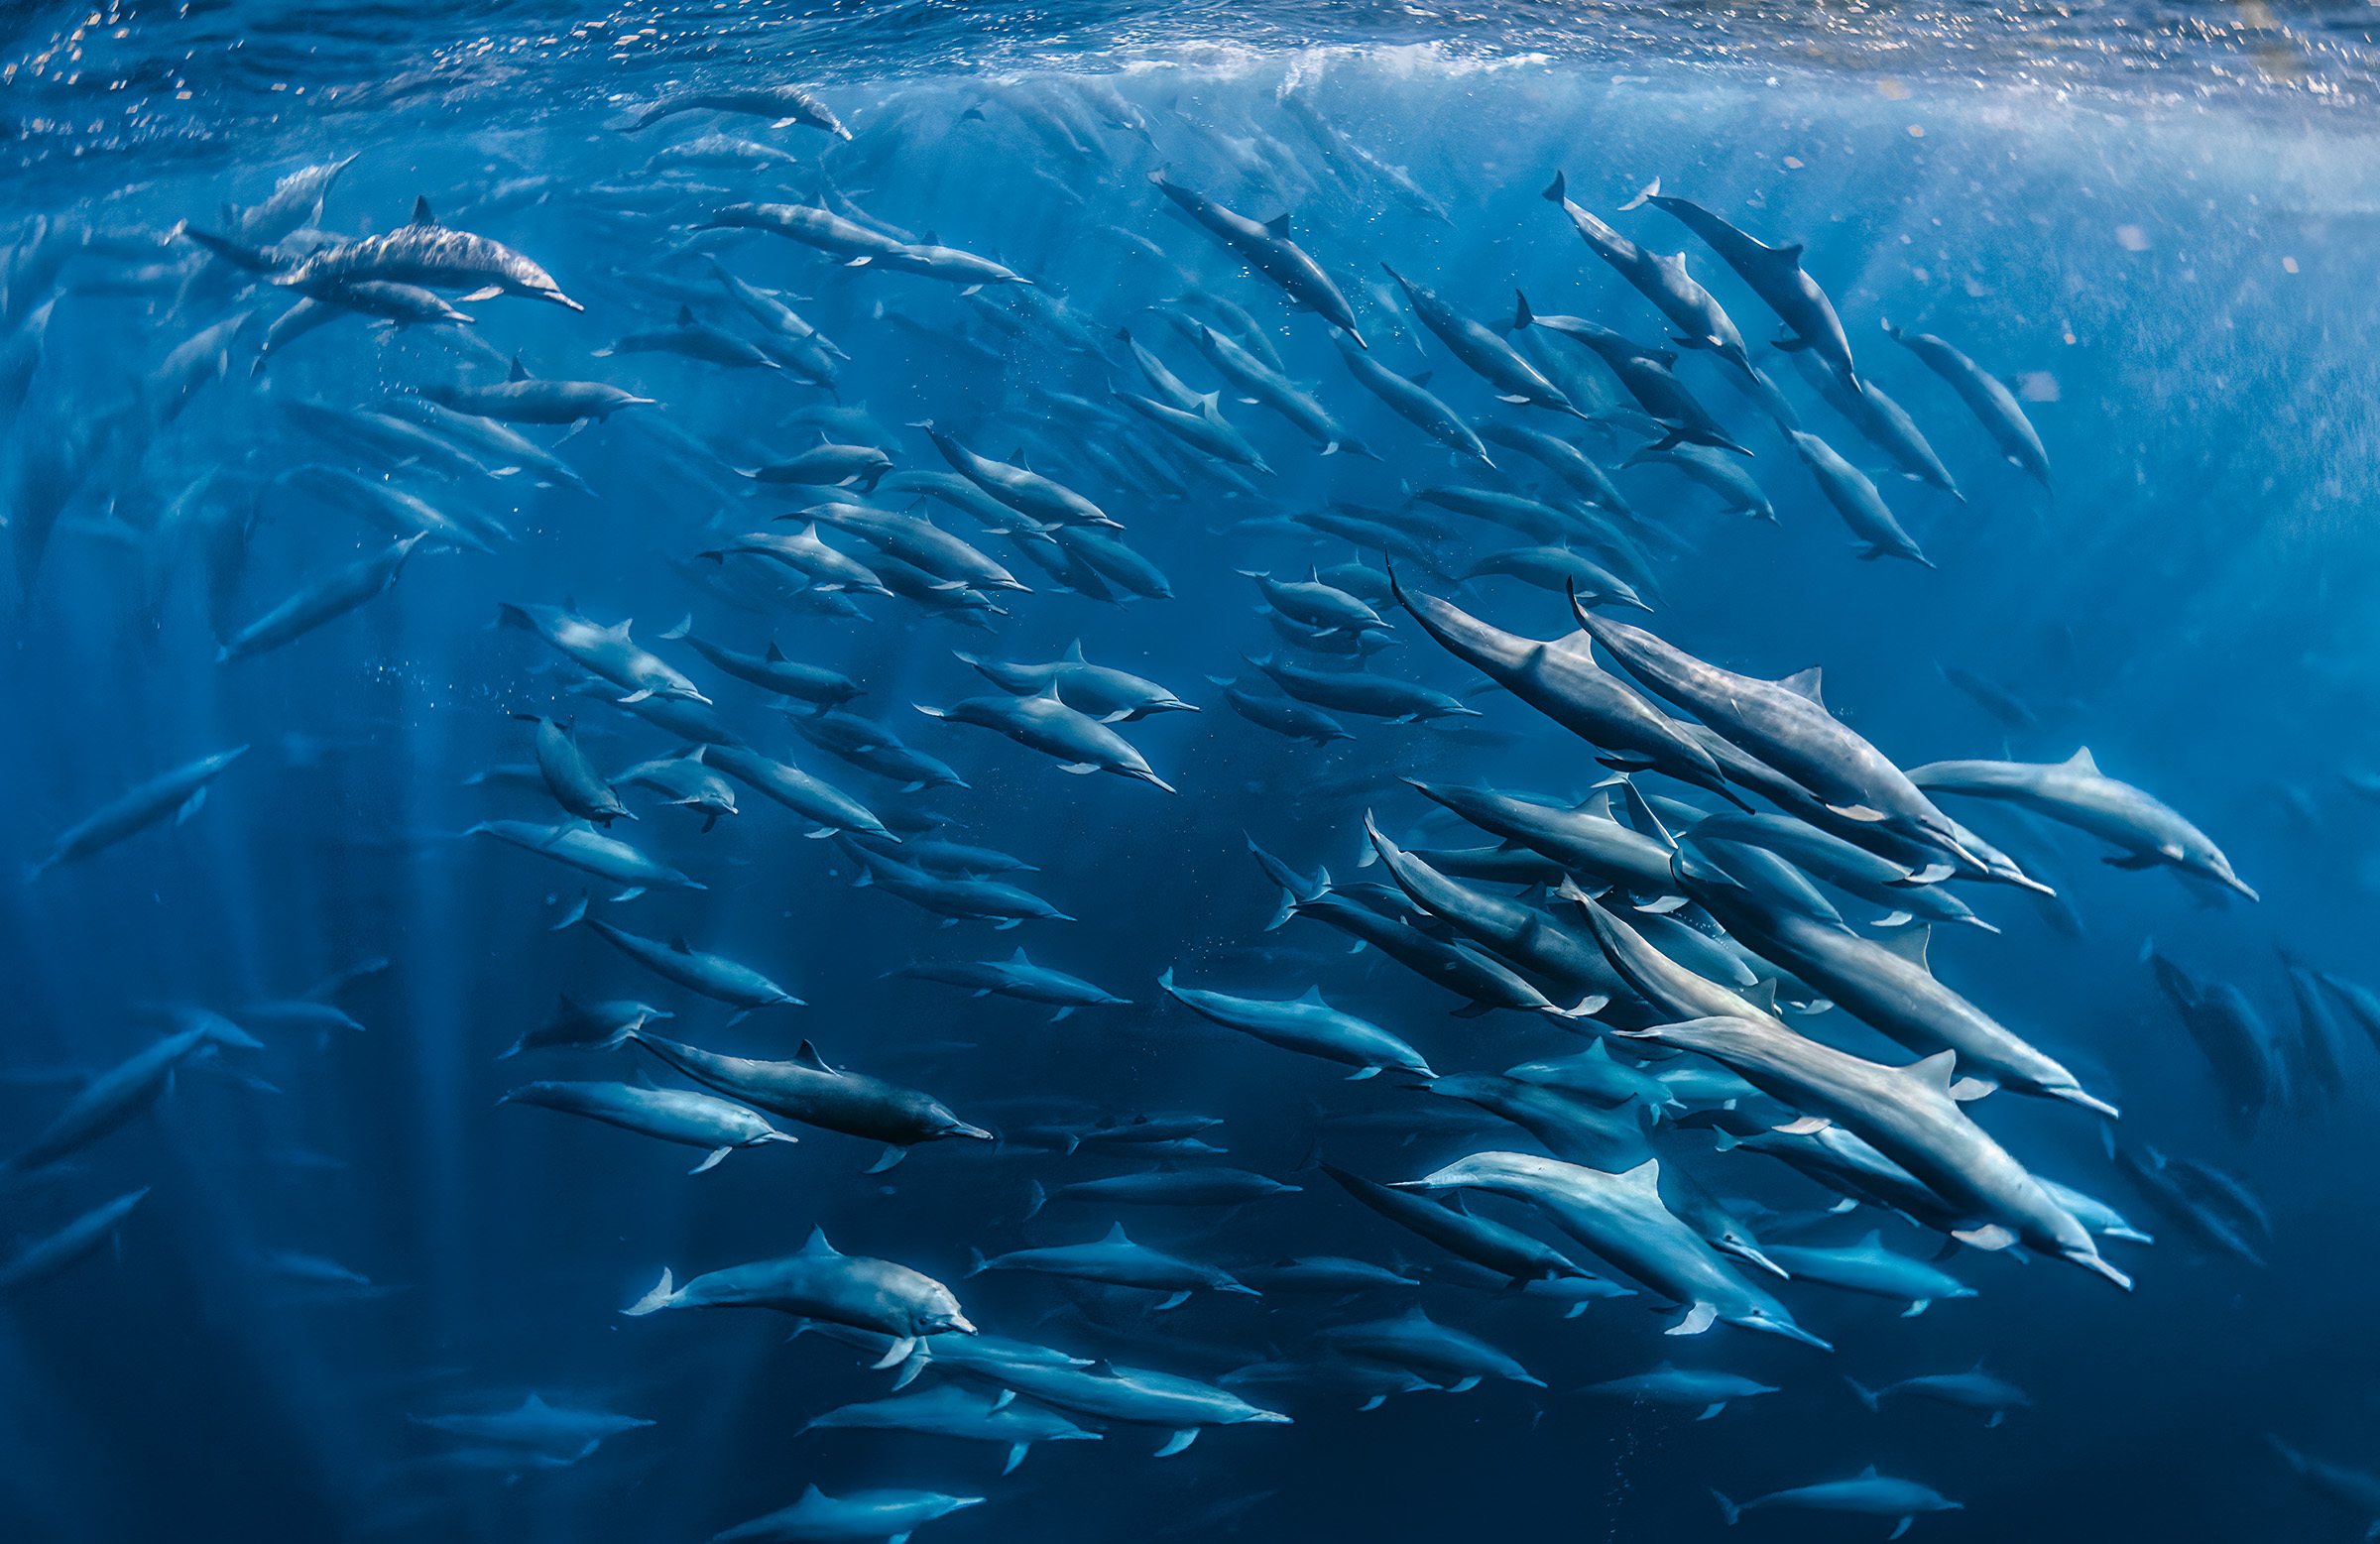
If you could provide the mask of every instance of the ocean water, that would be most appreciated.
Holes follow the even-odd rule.
[[[15,6],[0,21],[0,511],[8,526],[0,951],[0,1538],[35,1541],[867,1539],[1884,1538],[2353,1539],[2380,1517],[2368,1127],[2380,1029],[2376,600],[2371,11],[2358,5],[1648,6],[304,5]],[[1547,714],[1433,639],[1425,613],[1586,649],[1565,590],[1726,676],[1669,674],[1642,637],[1606,630],[1598,701],[1671,747],[1660,767]],[[1333,1172],[1448,1193],[1606,1284],[1589,1299],[1526,1286],[1359,1203]],[[1559,173],[1579,210],[1707,286],[1760,377],[1694,345],[1542,195]],[[1691,1011],[1608,963],[1594,928],[1646,939],[1806,1081],[1660,1039]],[[1798,253],[1841,321],[1844,372],[1680,213]],[[653,1088],[695,1091],[681,1046],[806,1070],[711,1068],[710,1135],[652,1135]],[[774,1312],[648,1293],[804,1249]],[[516,1045],[562,1002],[655,1010],[619,1045]],[[1819,1182],[1743,1141],[1889,1151],[1879,1183]],[[1866,1237],[1974,1295],[1836,1285]],[[1554,851],[1460,817],[1410,784],[1500,792]],[[849,133],[726,106],[716,94],[799,84]],[[1671,1364],[1765,1392],[1580,1393]],[[1606,1205],[1593,1216],[1475,1183],[1499,1161]],[[1853,377],[1906,414],[1899,455],[1844,416]],[[1749,516],[1662,456],[1678,435],[1774,517]],[[895,1389],[979,1435],[861,1425]],[[1301,1291],[1279,1262],[1325,1257],[1401,1276]],[[1236,250],[1166,197],[1157,177],[1249,219]],[[1112,1176],[1156,1191],[1231,1172],[1191,1205],[1063,1190]],[[1584,1093],[1500,1074],[1597,1048]],[[1075,985],[976,993],[1016,950]],[[865,1271],[906,1311],[954,1299],[974,1336],[847,1289]],[[1901,1067],[1951,1043],[1963,1105]],[[1147,1254],[1000,1259],[1099,1242],[1118,1223]],[[1505,993],[1488,1012],[1382,950]],[[1738,798],[1782,857],[1718,838]],[[629,1130],[537,1099],[636,1105]],[[1764,686],[1820,666],[1824,709]],[[1525,1129],[1467,1098],[1539,1101]],[[946,770],[887,765],[891,736]]]

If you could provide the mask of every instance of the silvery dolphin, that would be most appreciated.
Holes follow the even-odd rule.
[[[1210,1021],[1287,1049],[1356,1067],[1350,1081],[1368,1078],[1388,1069],[1427,1078],[1436,1076],[1419,1053],[1399,1037],[1373,1023],[1328,1007],[1317,986],[1291,1002],[1244,998],[1176,985],[1170,967],[1159,977],[1159,985],[1167,995]]]
[[[1857,1245],[1845,1247],[1821,1247],[1769,1245],[1766,1251],[1795,1279],[1813,1281],[1909,1304],[1901,1317],[1916,1317],[1938,1300],[1977,1296],[1975,1290],[1929,1263],[1893,1252],[1882,1246],[1880,1231],[1871,1231]]]
[[[169,1010],[180,1028],[89,1080],[27,1145],[0,1162],[0,1173],[29,1174],[66,1158],[124,1126],[174,1089],[177,1070],[190,1057],[222,1047],[262,1050],[263,1044],[230,1020],[203,1009],[178,1008]]]
[[[2102,860],[2115,868],[2140,869],[2166,865],[2224,886],[2256,901],[2257,892],[2238,879],[2225,855],[2188,820],[2145,791],[2102,774],[2086,746],[2061,765],[1972,761],[1939,762],[1912,770],[1909,778],[1921,788],[2009,801],[2101,838],[2124,850],[2124,856]]]
[[[120,1196],[80,1216],[55,1232],[26,1243],[0,1266],[0,1296],[6,1296],[40,1284],[60,1275],[108,1245],[122,1222],[149,1192],[147,1187]]]
[[[467,829],[464,835],[487,834],[516,847],[550,859],[625,888],[614,900],[630,899],[652,888],[700,891],[708,888],[625,842],[598,832],[587,821],[574,819],[551,826],[509,820],[483,821]]]
[[[1878,1411],[1882,1399],[1898,1395],[1914,1396],[1961,1407],[1987,1411],[1986,1430],[2001,1425],[2008,1410],[2032,1404],[2024,1389],[1986,1372],[1979,1359],[1972,1369],[1964,1372],[1914,1376],[1871,1389],[1846,1377],[1849,1388],[1869,1411]]]
[[[1817,435],[1795,429],[1788,437],[1825,497],[1835,507],[1863,548],[1858,555],[1864,560],[1898,556],[1931,568],[1936,567],[1893,516],[1870,479]]]
[[[472,233],[447,229],[437,221],[425,197],[417,197],[410,221],[389,233],[325,247],[270,283],[309,293],[317,288],[334,289],[360,281],[389,281],[434,288],[470,289],[465,302],[508,295],[546,300],[578,312],[586,307],[567,297],[544,269],[506,245]]]
[[[538,1081],[509,1091],[498,1103],[528,1104],[578,1115],[642,1134],[706,1149],[708,1154],[690,1173],[705,1173],[737,1148],[774,1141],[793,1142],[799,1138],[775,1128],[757,1113],[726,1100],[699,1092],[618,1083]]]
[[[1636,244],[1567,197],[1566,177],[1559,171],[1541,196],[1560,207],[1587,246],[1657,307],[1678,330],[1672,339],[1682,347],[1706,349],[1747,373],[1752,369],[1740,332],[1718,301],[1687,273],[1683,253],[1665,257]]]
[[[1061,771],[1080,773],[1104,771],[1152,784],[1169,793],[1177,791],[1157,775],[1137,750],[1106,724],[1064,703],[1055,680],[1035,695],[965,698],[939,709],[917,704],[917,711],[935,718],[987,727],[1059,761]]]
[[[1912,334],[1886,323],[1886,331],[1936,373],[1949,382],[1993,439],[2003,457],[2049,487],[2052,479],[2043,443],[2012,393],[1997,379],[1981,369],[1968,356],[1939,337],[1925,333]]]
[[[1771,248],[1703,207],[1686,199],[1661,195],[1658,178],[1621,208],[1627,211],[1649,202],[1665,210],[1698,235],[1769,305],[1794,335],[1773,345],[1788,352],[1810,349],[1855,387],[1859,379],[1842,323],[1826,294],[1802,268],[1803,243]]]
[[[635,1318],[665,1309],[759,1307],[873,1331],[896,1337],[879,1366],[890,1366],[909,1357],[923,1337],[952,1332],[977,1333],[946,1286],[923,1273],[885,1259],[845,1255],[831,1247],[822,1229],[814,1229],[803,1248],[795,1254],[710,1272],[673,1287],[671,1271],[664,1269],[657,1284],[622,1314]]]
[[[1745,1510],[1772,1506],[1803,1510],[1847,1512],[1898,1519],[1888,1539],[1900,1539],[1919,1514],[1964,1508],[1964,1503],[1952,1501],[1922,1484],[1879,1476],[1872,1464],[1853,1480],[1818,1484],[1769,1493],[1738,1504],[1714,1488],[1713,1492],[1726,1524],[1734,1525]]]
[[[1054,1410],[1002,1393],[974,1391],[953,1383],[941,1383],[878,1400],[845,1405],[810,1419],[800,1430],[857,1429],[913,1432],[998,1443],[1008,1448],[1003,1475],[1012,1472],[1037,1440],[1100,1440],[1104,1433],[1085,1429]]]
[[[739,1009],[738,1018],[762,1007],[805,1005],[757,971],[721,956],[694,951],[680,935],[664,945],[591,917],[585,919],[587,926],[647,969],[687,990]]]
[[[1221,1268],[1184,1259],[1130,1241],[1119,1222],[1101,1240],[1088,1244],[1018,1249],[988,1258],[976,1249],[969,1276],[991,1270],[1016,1270],[1157,1291],[1166,1295],[1156,1310],[1170,1309],[1187,1300],[1194,1289],[1261,1295]]]
[[[1465,364],[1495,390],[1499,401],[1516,405],[1528,405],[1585,418],[1585,413],[1501,337],[1488,327],[1455,309],[1432,290],[1408,280],[1392,266],[1382,262],[1380,266],[1399,287],[1417,316]]]
[[[1289,217],[1286,213],[1261,224],[1169,180],[1163,166],[1147,173],[1147,178],[1166,198],[1263,277],[1277,286],[1296,303],[1315,312],[1368,349],[1345,296],[1314,260],[1288,237]]]
[[[250,748],[243,746],[201,757],[136,786],[61,833],[45,857],[27,867],[28,882],[53,868],[85,860],[172,816],[178,825],[193,816],[204,804],[209,783]]]
[[[1699,1408],[1698,1421],[1711,1419],[1722,1413],[1729,1402],[1778,1391],[1777,1387],[1761,1384],[1750,1378],[1729,1372],[1676,1367],[1665,1360],[1648,1372],[1582,1387],[1571,1392],[1571,1397],[1659,1404],[1683,1408]]]
[[[947,1107],[924,1093],[870,1076],[830,1067],[807,1040],[802,1041],[790,1061],[763,1061],[723,1055],[634,1029],[621,1038],[635,1040],[676,1071],[742,1103],[807,1125],[886,1143],[886,1151],[869,1172],[881,1172],[899,1162],[912,1144],[950,1138],[992,1140],[992,1133],[959,1120]]]
[[[250,657],[277,650],[362,606],[393,586],[415,548],[426,538],[426,533],[416,533],[373,553],[311,579],[271,611],[237,631],[218,648],[216,658],[220,663]]]
[[[1666,1333],[1697,1335],[1722,1321],[1795,1340],[1831,1352],[1831,1345],[1800,1327],[1784,1305],[1734,1272],[1715,1249],[1664,1206],[1659,1195],[1660,1162],[1654,1158],[1618,1176],[1550,1158],[1511,1152],[1476,1153],[1408,1184],[1418,1189],[1479,1188],[1512,1196],[1541,1208],[1556,1225],[1659,1297],[1686,1309],[1686,1317]]]

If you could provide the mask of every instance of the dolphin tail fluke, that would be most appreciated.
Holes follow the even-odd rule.
[[[1631,199],[1619,206],[1620,212],[1632,211],[1661,194],[1661,180],[1656,177],[1635,194]],[[1728,1519],[1730,1523],[1735,1519],[1730,1515]]]
[[[1879,1408],[1878,1394],[1846,1375],[1844,1380],[1865,1408],[1872,1413],[1877,1412]]]
[[[1738,1522],[1741,1514],[1741,1507],[1731,1501],[1727,1496],[1714,1488],[1710,1491],[1719,1506],[1726,1524],[1731,1526]]]
[[[970,1266],[965,1275],[970,1278],[981,1273],[988,1268],[988,1260],[979,1248],[971,1247],[969,1250]]]
[[[1030,1196],[1023,1218],[1028,1220],[1035,1216],[1046,1205],[1047,1195],[1039,1181],[1030,1181]]]
[[[645,1316],[671,1305],[669,1301],[674,1294],[672,1272],[665,1266],[656,1285],[635,1304],[622,1311],[623,1316],[634,1317]]]

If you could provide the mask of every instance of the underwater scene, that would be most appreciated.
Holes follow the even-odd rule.
[[[0,1538],[25,1544],[749,1544],[1385,1540],[2342,1540],[2380,1535],[2380,1340],[2370,1327],[2380,1075],[2380,11],[2340,4],[1031,5],[140,2],[0,14]]]

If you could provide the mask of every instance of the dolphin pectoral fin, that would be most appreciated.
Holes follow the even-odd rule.
[[[1377,1409],[1384,1404],[1387,1396],[1383,1394],[1375,1394],[1358,1407],[1359,1413],[1367,1412]]]
[[[1382,1069],[1377,1066],[1368,1066],[1360,1069],[1350,1074],[1346,1081],[1360,1081],[1368,1079],[1377,1075]]]
[[[1833,1206],[1828,1209],[1830,1215],[1840,1215],[1855,1210],[1860,1203],[1854,1198],[1846,1196],[1842,1198]]]
[[[2151,855],[2125,854],[2127,855],[2104,857],[2101,861],[2107,866],[2129,871],[2138,871],[2157,866],[2160,861],[2158,857]]]
[[[718,1147],[709,1152],[701,1162],[687,1172],[691,1175],[704,1173],[717,1165],[734,1149],[732,1145]]]
[[[1826,806],[1830,812],[1844,818],[1865,823],[1876,823],[1885,821],[1891,818],[1886,814],[1864,805],[1854,805],[1839,806],[1830,804]]]
[[[1810,1134],[1823,1129],[1832,1124],[1828,1119],[1814,1116],[1803,1116],[1793,1121],[1771,1128],[1777,1133],[1791,1135]]]
[[[993,1413],[1008,1407],[1014,1401],[1016,1395],[1014,1390],[1005,1387],[1000,1390],[990,1408]]]
[[[1899,1519],[1894,1530],[1887,1537],[1887,1544],[1902,1537],[1908,1530],[1915,1519],[1911,1516],[1904,1516]]]
[[[1991,1224],[1977,1229],[1953,1231],[1951,1237],[1958,1242],[1980,1250],[1993,1251],[2008,1248],[2018,1242],[2015,1233],[2001,1225]]]
[[[918,1348],[919,1342],[915,1336],[904,1336],[894,1341],[882,1358],[871,1366],[871,1370],[880,1370],[891,1367],[912,1357]]]
[[[646,892],[645,887],[630,887],[609,897],[612,902],[617,903],[632,900]]]
[[[1994,1080],[1971,1077],[1964,1077],[1955,1081],[1949,1088],[1950,1097],[1955,1101],[1963,1103],[1978,1100],[1996,1091],[1999,1086]]]
[[[1458,1393],[1465,1392],[1477,1387],[1484,1379],[1478,1375],[1468,1375],[1453,1385],[1449,1385],[1446,1391]]]
[[[1987,1430],[1997,1428],[2004,1420],[2006,1412],[2002,1410],[1994,1410],[1983,1428]],[[2380,1523],[2376,1523],[2373,1531],[2380,1531]]]
[[[889,1144],[876,1162],[863,1172],[870,1175],[886,1172],[900,1163],[908,1153],[908,1149],[903,1146]]]
[[[1023,1442],[1011,1443],[1008,1453],[1007,1460],[1001,1473],[1005,1476],[1012,1472],[1023,1461],[1029,1450],[1029,1443]]]
[[[1160,1312],[1175,1308],[1186,1302],[1192,1294],[1187,1290],[1176,1290],[1155,1306],[1152,1312]]]
[[[1727,1401],[1723,1400],[1714,1403],[1705,1408],[1694,1420],[1699,1421],[1705,1421],[1715,1418],[1723,1412],[1726,1406]]]
[[[637,691],[615,700],[622,705],[628,705],[651,698],[654,695],[651,688],[642,688]]]
[[[1186,1450],[1195,1442],[1199,1434],[1200,1428],[1193,1427],[1176,1430],[1168,1440],[1152,1457],[1163,1458],[1173,1456]]]
[[[1101,771],[1096,763],[1079,762],[1068,764],[1060,764],[1059,770],[1072,774],[1088,774]]]
[[[1923,1314],[1931,1305],[1932,1300],[1920,1298],[1912,1301],[1909,1306],[1900,1316],[1905,1319],[1917,1317]]]
[[[558,931],[568,928],[584,917],[590,899],[583,890],[576,897],[566,904],[561,919],[550,926],[548,931]]]
[[[1693,1304],[1682,1321],[1664,1332],[1668,1336],[1690,1336],[1704,1334],[1717,1322],[1718,1312],[1716,1305],[1708,1302],[1698,1302]]]
[[[904,1363],[892,1385],[892,1391],[896,1392],[908,1386],[925,1369],[931,1359],[921,1355],[913,1355]]]
[[[178,807],[174,818],[175,825],[178,826],[184,823],[203,807],[208,791],[204,785],[192,792]]]

